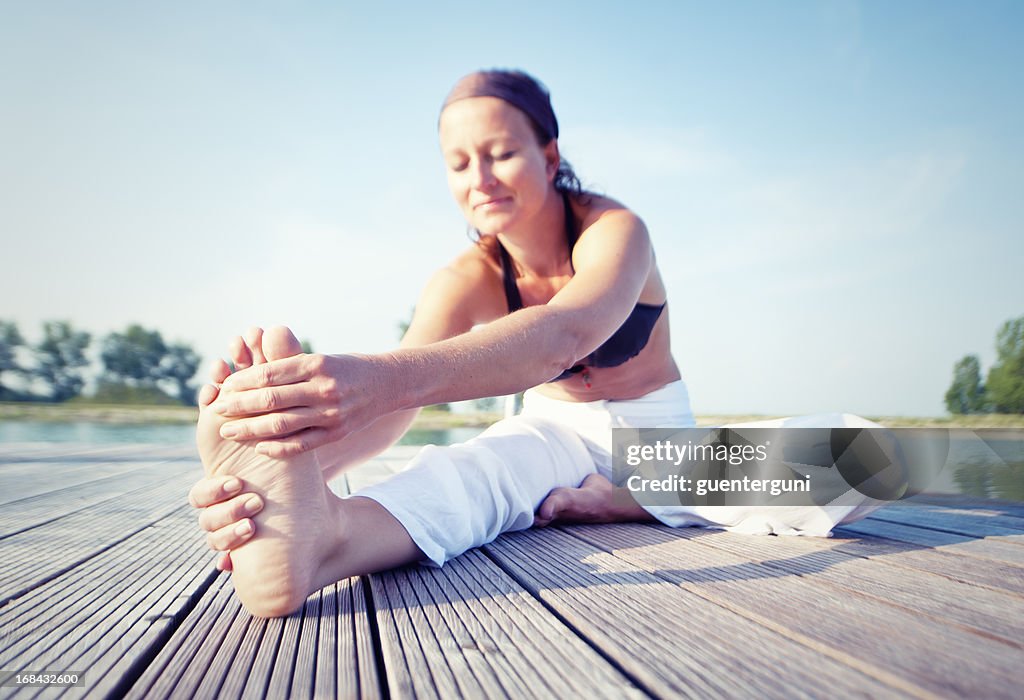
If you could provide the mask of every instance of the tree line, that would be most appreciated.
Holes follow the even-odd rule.
[[[182,343],[168,343],[157,330],[147,329],[138,324],[131,324],[122,332],[112,332],[99,340],[101,368],[93,395],[94,401],[117,403],[177,403],[194,406],[196,388],[191,382],[202,360],[190,345]],[[87,354],[93,339],[90,333],[77,329],[68,321],[47,321],[42,324],[42,338],[36,343],[27,342],[15,322],[0,320],[0,401],[44,401],[61,402],[82,396],[91,362]],[[9,377],[20,377],[21,390],[6,385]]]
[[[981,377],[981,366],[977,355],[966,355],[954,365],[952,383],[945,395],[945,406],[951,414],[972,414],[987,413],[1024,414],[1024,316],[1004,322],[998,331],[996,337],[997,360],[990,369],[984,382]]]

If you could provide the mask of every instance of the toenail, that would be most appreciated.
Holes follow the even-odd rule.
[[[224,482],[222,488],[225,494],[231,494],[236,492],[240,490],[242,485],[240,481],[236,478],[231,478]]]
[[[254,514],[258,512],[262,509],[262,505],[261,500],[257,497],[252,497],[247,500],[244,506],[245,511],[250,514]]]
[[[221,427],[220,432],[221,437],[226,439],[235,438],[238,434],[238,430],[233,426],[226,424]]]
[[[245,521],[238,524],[234,529],[234,531],[237,536],[246,536],[252,532],[252,523],[248,521]]]

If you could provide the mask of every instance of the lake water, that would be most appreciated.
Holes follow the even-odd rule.
[[[12,421],[0,421],[0,444],[15,442],[33,442],[103,444],[143,443],[156,444],[182,444],[194,442],[195,437],[195,426],[191,424],[132,425],[83,422],[62,423],[22,420]],[[481,432],[483,428],[454,428],[445,430],[410,430],[399,443],[405,445],[448,444],[468,440]]]
[[[985,498],[1000,498],[1024,502],[1024,431],[1005,431],[1006,439],[981,440],[971,431],[950,431],[947,465],[930,482],[927,492],[962,494]],[[155,443],[160,444],[186,444],[194,441],[194,426],[189,424],[147,425],[122,425],[98,423],[55,423],[20,421],[0,421],[0,450],[5,443],[30,442],[105,444]],[[404,445],[447,444],[465,441],[480,433],[482,428],[456,428],[444,430],[410,430],[399,443]]]

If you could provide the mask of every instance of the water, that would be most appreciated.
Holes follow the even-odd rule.
[[[195,426],[191,424],[119,424],[84,422],[63,423],[23,420],[11,421],[0,421],[0,444],[16,442],[73,443],[98,444],[148,443],[163,444],[192,444],[195,439]],[[439,430],[411,430],[399,441],[401,445],[449,444],[466,441],[481,432],[482,428],[463,428]]]
[[[1007,439],[982,441],[969,431],[950,431],[949,456],[945,466],[925,491],[932,493],[962,494],[984,498],[1000,498],[1024,502],[1024,432],[1007,430]],[[5,443],[24,442],[106,444],[145,443],[170,444],[191,444],[194,440],[194,424],[179,424],[135,425],[81,422],[73,423],[56,423],[20,420],[16,421],[0,421],[0,450]],[[399,441],[401,445],[446,444],[466,441],[481,432],[482,428],[454,428],[441,430],[411,430]]]

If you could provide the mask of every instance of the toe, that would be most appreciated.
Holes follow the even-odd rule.
[[[254,364],[261,364],[267,361],[263,348],[263,338],[264,332],[262,328],[254,326],[248,329],[245,335],[245,342],[251,352]]]
[[[289,328],[282,326],[277,326],[266,329],[262,337],[262,347],[267,359],[282,359],[303,353],[301,344]]]
[[[240,336],[233,339],[229,345],[229,350],[230,358],[236,369],[244,369],[250,367],[253,363],[253,358],[248,345],[244,339]]]

